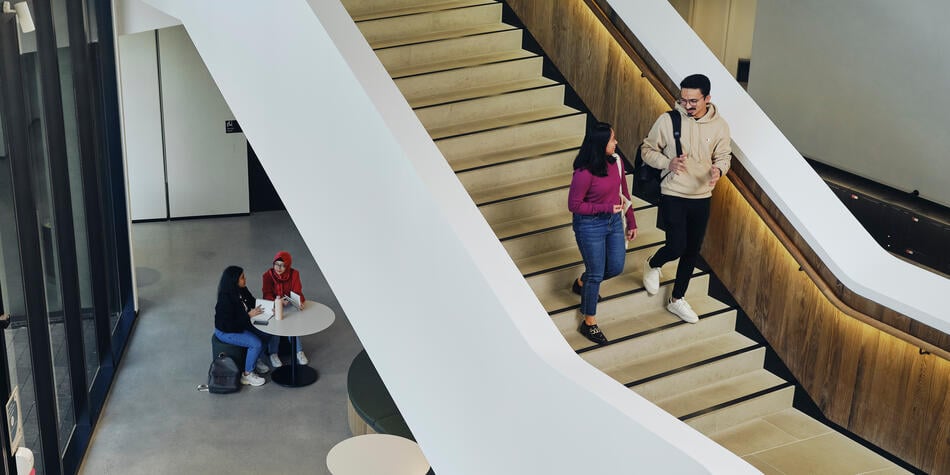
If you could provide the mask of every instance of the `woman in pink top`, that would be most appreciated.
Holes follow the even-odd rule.
[[[607,344],[607,339],[597,325],[595,316],[601,282],[618,275],[623,271],[626,248],[624,240],[633,240],[638,232],[633,210],[629,207],[630,195],[628,191],[621,160],[615,153],[617,142],[614,132],[609,124],[597,123],[587,134],[573,165],[574,171],[568,198],[568,208],[573,214],[573,228],[576,240],[585,265],[585,272],[572,285],[572,290],[582,296],[580,310],[582,321],[578,331],[596,344]],[[621,213],[625,213],[627,220],[626,230],[623,229]]]

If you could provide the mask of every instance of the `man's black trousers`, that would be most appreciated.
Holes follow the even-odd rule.
[[[662,223],[666,233],[666,243],[650,260],[650,267],[660,267],[666,263],[679,258],[672,297],[678,299],[683,297],[687,290],[690,278],[697,261],[705,234],[710,213],[711,198],[693,199],[661,195],[659,206],[659,215],[658,222]]]

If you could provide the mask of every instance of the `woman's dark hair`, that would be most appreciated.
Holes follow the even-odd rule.
[[[240,295],[240,290],[238,284],[239,277],[245,272],[241,267],[232,265],[227,267],[223,272],[220,279],[218,289],[218,294],[233,295]]]
[[[588,130],[577,156],[573,163],[574,170],[584,169],[596,176],[607,176],[607,172],[606,149],[612,133],[612,127],[609,123],[598,122]]]

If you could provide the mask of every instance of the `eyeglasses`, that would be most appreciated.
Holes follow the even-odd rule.
[[[678,103],[684,106],[691,105],[691,106],[695,106],[703,99],[686,99],[682,98],[675,101]]]
[[[285,263],[279,261],[274,263],[274,266],[278,268],[285,268]]]

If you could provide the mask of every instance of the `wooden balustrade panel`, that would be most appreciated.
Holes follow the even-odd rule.
[[[653,123],[669,106],[656,89],[642,74],[641,70],[630,56],[611,35],[583,0],[534,1],[528,0],[508,0],[507,2],[587,106],[596,117],[613,125],[622,151],[632,158],[636,147],[646,135]]]
[[[946,351],[950,351],[950,335],[923,324],[898,312],[858,295],[840,283],[831,271],[797,232],[773,202],[755,182],[741,164],[734,160],[732,169],[730,173],[736,175],[762,205],[767,213],[794,243],[807,262],[820,274],[822,279],[842,302],[859,312],[920,339]]]
[[[921,354],[919,348],[845,314],[831,303],[806,273],[727,177],[719,183],[713,196],[712,215],[703,249],[703,256],[818,406],[830,420],[929,473],[950,473],[950,362],[931,354]]]

